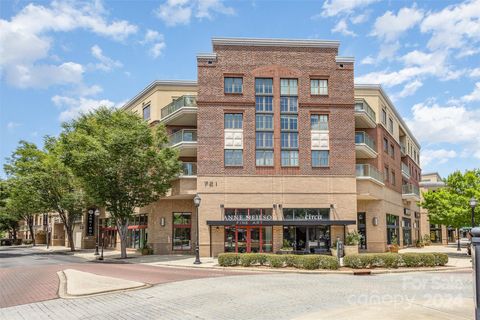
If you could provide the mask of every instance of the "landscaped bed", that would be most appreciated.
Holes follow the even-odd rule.
[[[320,269],[329,270],[336,270],[340,268],[338,260],[334,256],[316,255],[270,254],[256,253],[246,253],[242,254],[230,253],[223,253],[218,255],[218,264],[223,267],[240,266],[246,267],[261,266],[275,268],[291,268],[311,270],[316,270]],[[396,268],[403,267],[407,268],[418,267],[426,267],[445,266],[448,262],[448,255],[440,253],[404,253],[400,254],[394,253],[379,253],[377,254],[357,254],[345,256],[343,260],[345,267],[354,269],[377,268]]]

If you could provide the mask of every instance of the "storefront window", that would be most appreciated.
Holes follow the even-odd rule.
[[[253,252],[273,252],[273,228],[270,226],[225,226],[225,233],[224,252],[236,252],[240,253]]]
[[[430,239],[432,243],[441,243],[442,241],[442,233],[441,226],[436,224],[431,224],[430,227]]]
[[[367,249],[367,244],[366,219],[366,213],[364,212],[360,212],[358,213],[357,214],[357,220],[358,232],[362,237],[359,244],[359,248],[362,249]]]
[[[394,215],[388,214],[386,215],[387,225],[387,244],[392,244],[392,240],[394,240],[395,238],[395,240],[398,245],[399,237],[399,217]]]
[[[283,237],[284,241],[283,243],[283,247],[291,247],[293,250],[306,253],[318,253],[327,252],[330,247],[330,226],[315,226],[311,227],[295,226],[284,227]]]
[[[192,246],[191,243],[191,213],[173,213],[173,250],[190,250]]]
[[[405,218],[402,219],[403,223],[403,242],[404,246],[408,246],[412,245],[412,240],[411,223],[411,219]]]

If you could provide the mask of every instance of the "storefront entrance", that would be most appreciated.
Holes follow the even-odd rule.
[[[235,226],[225,226],[225,252],[236,252],[241,253],[272,252],[272,226],[244,226],[239,225]]]
[[[295,226],[290,226],[288,227],[284,227],[284,246],[293,248],[295,252],[302,253],[318,253],[329,252],[330,244],[330,226],[315,226],[311,227]]]

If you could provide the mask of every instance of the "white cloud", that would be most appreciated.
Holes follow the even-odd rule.
[[[341,19],[335,26],[331,31],[334,33],[340,33],[346,36],[356,36],[356,34],[352,31],[348,29],[348,25],[347,24],[346,19]]]
[[[430,12],[421,23],[420,30],[424,33],[431,33],[432,35],[428,43],[428,47],[433,50],[438,49],[461,48],[468,44],[470,46],[480,41],[480,0],[472,0],[457,4],[448,6],[440,11],[436,12]]]
[[[119,68],[123,66],[123,65],[120,61],[114,60],[104,55],[102,49],[97,45],[95,45],[91,47],[91,52],[92,56],[96,58],[99,62],[95,64],[95,68],[104,71],[108,72],[116,68]]]
[[[374,64],[375,63],[375,59],[369,55],[370,56],[368,56],[361,60],[361,64],[368,65]]]
[[[475,157],[480,159],[480,135],[477,133],[480,132],[480,110],[476,109],[468,109],[463,106],[441,106],[433,101],[428,101],[425,103],[420,103],[413,106],[412,111],[413,118],[406,121],[408,126],[419,140],[427,144],[439,144],[446,143],[465,148],[471,150],[470,154]]]
[[[48,6],[29,4],[9,20],[0,19],[0,68],[6,79],[11,85],[22,87],[44,87],[51,85],[78,82],[78,76],[81,76],[82,72],[79,64],[72,62],[65,62],[58,65],[47,63],[38,63],[42,60],[48,58],[53,42],[51,32],[68,32],[77,29],[85,29],[96,34],[110,38],[114,40],[121,41],[137,31],[137,27],[124,20],[108,22],[106,17],[107,13],[99,1],[92,3],[60,2],[55,1]],[[49,79],[42,73],[51,71]],[[67,73],[71,74],[73,79],[68,81]]]
[[[477,68],[470,70],[470,72],[469,76],[472,77],[480,77],[480,67],[478,68]]]
[[[423,82],[417,79],[412,82],[410,82],[406,84],[401,92],[393,96],[396,98],[402,98],[413,95],[419,88],[423,86]]]
[[[380,49],[378,55],[376,59],[377,61],[381,61],[385,59],[389,60],[393,60],[396,56],[396,52],[400,49],[400,44],[398,41],[391,43],[383,43],[380,45]]]
[[[109,107],[117,107],[122,104],[117,104],[107,99],[103,99],[99,100],[83,98],[84,97],[78,98],[79,99],[63,96],[56,95],[52,98],[52,102],[57,106],[65,110],[60,112],[59,120],[63,122],[68,121],[75,118],[81,114],[90,112],[102,106]]]
[[[327,0],[323,3],[321,16],[328,17],[336,16],[343,13],[350,14],[356,9],[360,8],[365,7],[373,3],[380,1],[381,0]]]
[[[441,164],[445,163],[450,159],[456,158],[457,157],[457,153],[453,150],[437,149],[439,150],[427,149],[421,151],[420,160],[422,166],[427,166],[432,162],[436,163],[437,164]]]
[[[193,16],[200,20],[205,18],[212,19],[215,13],[220,14],[231,15],[235,13],[233,8],[225,6],[221,0],[167,0],[156,9],[155,12],[156,16],[164,22],[167,26],[184,25],[189,24]]]
[[[354,24],[360,24],[366,22],[369,18],[370,12],[365,12],[360,14],[359,14],[350,18],[350,21]]]
[[[362,76],[357,77],[355,80],[359,83],[379,83],[387,87],[391,87],[411,81],[414,79],[422,79],[428,77],[436,77],[440,80],[444,81],[449,80],[456,79],[466,72],[462,69],[452,69],[447,63],[447,53],[442,51],[438,51],[431,53],[427,53],[415,50],[413,50],[398,59],[406,65],[398,71],[390,71],[388,70],[372,72]]]
[[[469,94],[462,97],[461,100],[468,103],[469,102],[480,101],[480,82],[477,82],[473,91]],[[480,133],[479,131],[479,135],[480,137]]]
[[[166,46],[163,35],[156,31],[148,29],[143,40],[139,43],[146,45],[150,44],[151,46],[149,50],[148,51],[150,55],[154,58],[156,58],[160,56]]]
[[[423,17],[423,12],[413,7],[411,8],[403,8],[399,10],[397,15],[396,15],[390,11],[388,11],[382,16],[376,19],[372,33],[375,36],[386,41],[393,41],[397,39],[404,32],[413,27],[421,21]]]
[[[16,122],[11,121],[9,122],[8,122],[6,127],[9,132],[13,132],[16,128],[21,126],[21,124]]]

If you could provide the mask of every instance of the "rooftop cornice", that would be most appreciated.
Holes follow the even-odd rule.
[[[355,84],[354,87],[359,90],[363,89],[370,90],[379,90],[382,95],[390,106],[394,113],[397,118],[402,126],[409,135],[410,137],[415,143],[420,150],[421,146],[417,140],[404,121],[402,117],[398,112],[395,106],[380,84]]]
[[[163,86],[182,87],[186,87],[197,86],[197,81],[193,80],[156,80],[151,83],[139,93],[121,107],[122,110],[126,109],[136,102],[136,101],[148,92],[157,86]]]
[[[355,62],[355,58],[353,57],[348,57],[336,56],[335,59],[337,63],[353,63]]]
[[[329,40],[303,39],[288,39],[258,38],[212,38],[212,45],[239,46],[250,46],[273,47],[296,47],[319,48],[337,48],[341,45],[339,41]]]
[[[215,53],[198,53],[197,55],[197,59],[215,59],[217,58],[217,54]]]

